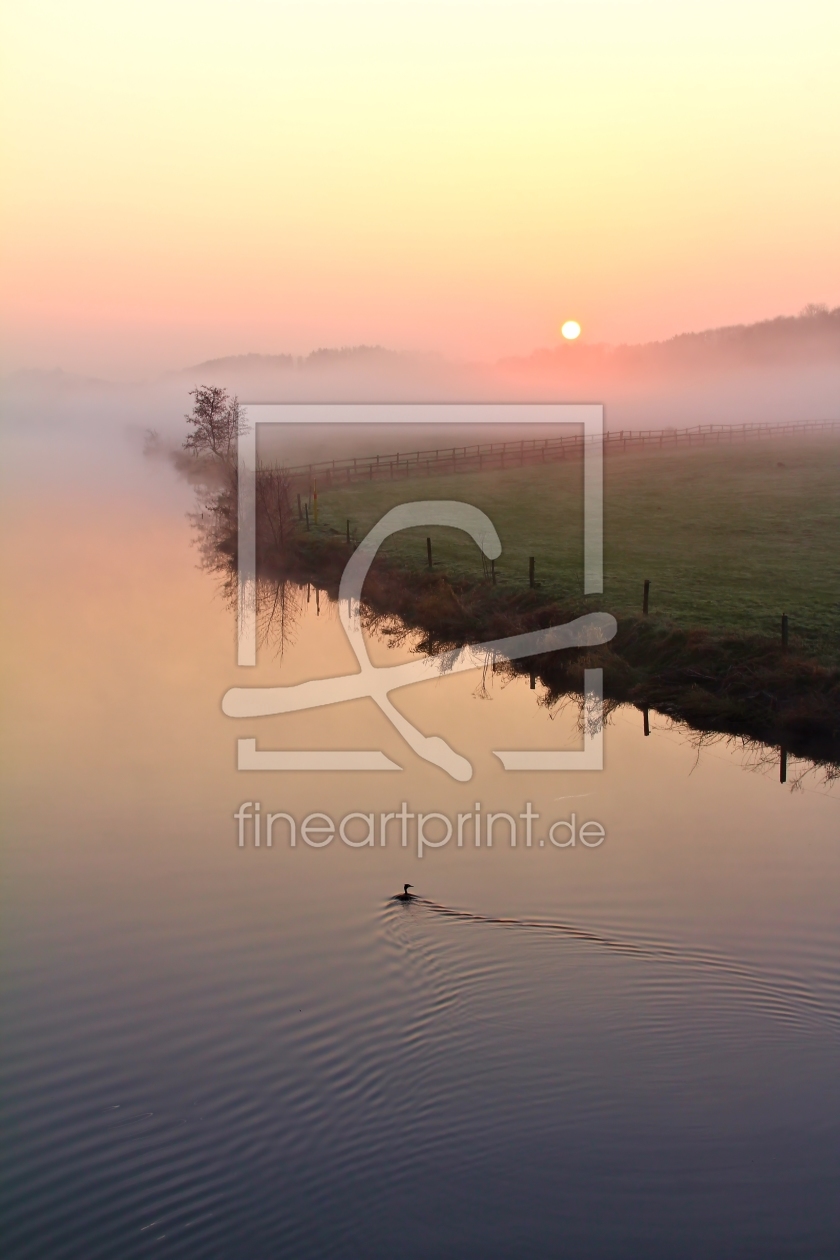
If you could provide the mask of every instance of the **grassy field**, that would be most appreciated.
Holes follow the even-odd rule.
[[[618,615],[641,612],[643,579],[651,579],[651,615],[683,626],[778,635],[782,612],[790,616],[792,643],[828,662],[840,662],[840,439],[820,435],[669,452],[642,452],[611,457],[605,468],[605,587],[603,598],[582,599],[582,464],[574,463],[527,467],[501,472],[425,477],[393,483],[361,483],[319,494],[319,528],[344,534],[347,517],[357,539],[392,505],[417,499],[459,499],[483,508],[497,528],[504,548],[496,566],[498,583],[507,589],[528,585],[528,556],[535,556],[536,577],[544,592],[583,608],[603,607]],[[392,537],[382,550],[408,568],[426,567],[426,535],[432,536],[435,568],[454,576],[482,580],[482,557],[471,540],[450,530],[425,528]]]

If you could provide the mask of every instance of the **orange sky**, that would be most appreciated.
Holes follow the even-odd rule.
[[[624,0],[327,2],[132,0],[30,0],[7,8],[4,20],[3,367],[50,367],[133,378],[224,353],[294,351],[362,341],[486,358],[554,343],[563,319],[578,318],[588,340],[645,340],[691,329],[794,312],[810,301],[840,304],[840,5],[825,2]]]

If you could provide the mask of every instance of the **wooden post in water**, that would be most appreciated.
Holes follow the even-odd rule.
[[[787,773],[787,750],[783,745],[780,749],[780,783],[782,784],[786,783]]]
[[[491,576],[492,584],[496,585],[495,559],[491,559]]]
[[[529,559],[529,586],[534,589],[535,586],[535,557],[531,556]]]
[[[346,521],[346,542],[349,547],[350,544],[350,522],[349,517]]]
[[[781,620],[781,645],[783,651],[787,651],[789,640],[789,620],[787,614],[783,614]]]
[[[534,669],[531,669],[530,674],[530,689],[534,690],[536,687],[536,673]]]
[[[643,709],[643,729],[645,737],[649,737],[650,733],[649,716],[649,710],[646,705]]]
[[[432,547],[431,538],[427,536],[426,540],[428,568],[431,570],[433,568]]]
[[[650,582],[649,578],[644,580],[643,599],[643,615],[647,616],[649,613],[649,604]]]
[[[310,528],[309,513],[308,503],[304,505],[305,517],[306,528],[307,532]]]

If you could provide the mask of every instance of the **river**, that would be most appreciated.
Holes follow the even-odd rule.
[[[192,544],[189,488],[126,447],[108,464],[26,466],[7,486],[3,1070],[7,1257],[393,1257],[836,1257],[840,1243],[840,789],[797,763],[781,785],[774,753],[698,739],[655,713],[646,737],[640,712],[619,708],[605,724],[603,771],[503,772],[495,750],[580,748],[576,706],[547,710],[527,681],[478,672],[424,682],[393,695],[399,711],[427,735],[440,735],[473,765],[473,779],[460,783],[414,754],[371,700],[255,720],[226,718],[221,697],[241,682],[232,612]],[[286,685],[355,668],[334,604],[294,591],[284,647],[264,643],[248,684]],[[237,740],[246,736],[261,750],[379,749],[400,771],[237,771]],[[374,664],[411,659],[410,648],[371,642]],[[263,824],[258,848],[252,820],[258,801]],[[393,900],[407,881],[417,899]]]

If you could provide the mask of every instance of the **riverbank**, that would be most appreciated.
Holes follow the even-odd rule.
[[[412,633],[419,651],[431,652],[561,624],[592,610],[604,609],[617,617],[618,633],[609,645],[496,665],[500,669],[532,676],[542,684],[541,702],[551,706],[565,695],[581,693],[585,667],[603,668],[606,701],[659,710],[701,732],[719,732],[773,745],[818,762],[840,763],[840,476],[840,441],[814,434],[797,442],[787,438],[753,447],[631,454],[605,466],[604,594],[595,598],[582,596],[582,469],[581,462],[462,475],[420,477],[399,484],[358,484],[317,494],[298,501],[281,469],[260,472],[257,490],[257,563],[262,581],[311,583],[335,598],[343,569],[357,540],[391,507],[411,499],[461,499],[485,510],[501,536],[503,551],[492,572],[472,541],[455,531],[433,527],[403,531],[386,540],[366,581],[363,596],[369,627],[396,638]],[[235,587],[236,508],[227,491],[215,496],[204,524],[205,557]],[[650,615],[641,614],[644,580],[651,581]],[[789,615],[789,643],[781,643],[782,613]]]
[[[582,693],[584,668],[603,668],[607,704],[627,703],[660,711],[702,732],[719,732],[785,748],[793,755],[822,763],[840,763],[840,668],[811,659],[794,644],[785,651],[779,638],[683,627],[658,617],[619,616],[616,637],[608,644],[592,649],[553,653],[515,662],[499,662],[497,667],[510,674],[530,675],[542,685],[541,704],[554,705],[565,695]],[[430,653],[561,624],[580,614],[579,605],[561,603],[541,589],[506,590],[487,579],[472,581],[433,571],[407,570],[382,556],[374,562],[363,591],[367,628],[398,641],[412,633],[418,651]],[[320,530],[297,536],[293,552],[267,566],[275,580],[314,584],[334,599],[350,551],[345,541]]]

